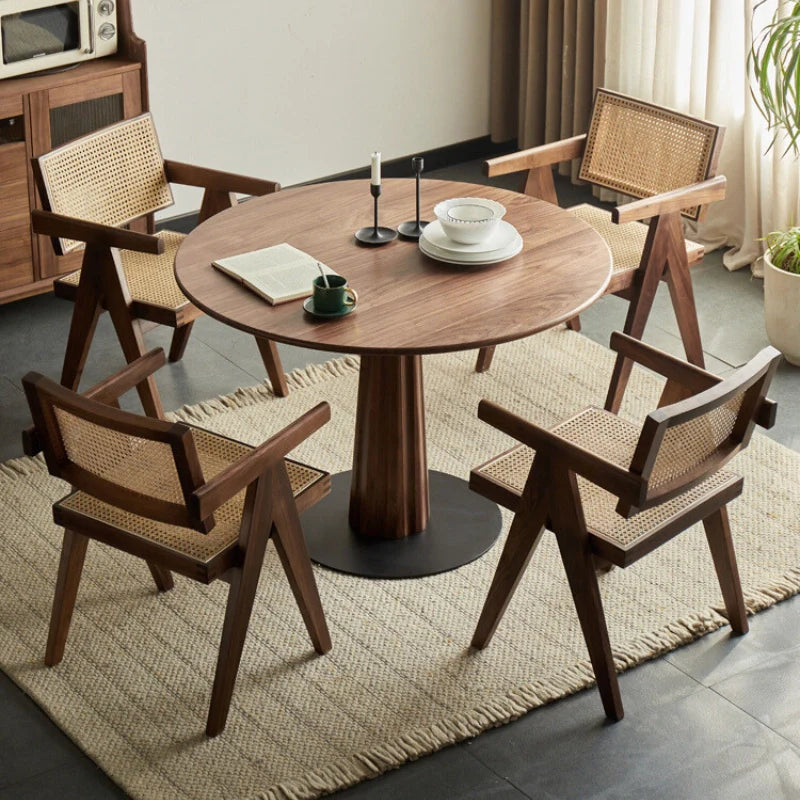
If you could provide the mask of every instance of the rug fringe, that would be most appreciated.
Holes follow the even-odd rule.
[[[24,456],[6,461],[0,464],[0,475],[13,480],[20,477],[25,477],[47,471],[43,456],[40,453],[33,457]]]

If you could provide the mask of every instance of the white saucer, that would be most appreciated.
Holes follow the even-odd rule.
[[[516,234],[516,239],[507,247],[487,253],[458,253],[445,250],[429,242],[422,237],[419,241],[420,250],[429,257],[441,262],[463,266],[472,265],[476,266],[494,264],[504,261],[516,255],[522,250],[523,244],[522,237]]]
[[[424,228],[421,238],[425,239],[427,243],[431,244],[442,250],[456,254],[456,258],[461,254],[481,254],[488,257],[496,251],[503,250],[509,247],[519,236],[514,226],[504,220],[500,221],[495,231],[483,242],[476,244],[462,244],[450,239],[444,231],[439,221],[435,220]]]

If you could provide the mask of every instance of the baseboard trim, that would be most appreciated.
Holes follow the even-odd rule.
[[[425,162],[424,167],[426,172],[481,158],[488,158],[516,151],[516,141],[494,143],[488,135],[384,161],[381,166],[382,176],[387,178],[412,177],[411,157],[422,156]],[[156,226],[158,230],[165,228],[188,234],[197,224],[199,212],[195,211],[160,220]],[[369,166],[363,167],[291,185],[300,186],[333,181],[361,179],[371,176]]]
[[[480,137],[384,161],[381,166],[382,176],[388,178],[413,177],[411,158],[418,155],[424,158],[424,170],[427,172],[480,158],[488,158],[515,151],[516,142],[494,143],[488,135]],[[340,180],[364,179],[370,176],[370,166],[364,167],[336,174],[297,185],[303,185]]]

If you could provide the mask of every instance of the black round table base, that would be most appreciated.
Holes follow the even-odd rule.
[[[419,223],[415,220],[404,222],[398,226],[398,232],[401,237],[402,238],[414,240],[418,240],[422,234],[425,226],[429,224],[428,221],[420,221]]]
[[[396,239],[398,235],[397,231],[391,228],[379,226],[379,227],[370,226],[360,229],[355,232],[355,237],[360,243],[372,246],[387,244]]]
[[[451,570],[475,560],[489,550],[499,536],[502,522],[499,506],[469,490],[467,482],[452,475],[435,471],[429,472],[431,511],[429,525],[425,531],[400,539],[382,539],[367,537],[354,533],[348,524],[351,476],[349,471],[332,476],[331,494],[302,514],[301,521],[311,558],[314,562],[338,571],[370,578],[415,578]]]

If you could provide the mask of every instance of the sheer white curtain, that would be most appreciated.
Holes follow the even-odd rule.
[[[726,130],[718,172],[728,177],[727,198],[710,206],[706,220],[692,233],[710,248],[729,245],[723,261],[730,270],[754,264],[764,248],[759,240],[768,231],[800,222],[800,164],[791,154],[784,155],[780,142],[767,152],[770,137],[750,95],[747,74],[747,59],[753,30],[758,32],[771,18],[779,0],[760,5],[751,26],[753,11],[759,0],[608,0],[604,86],[726,125]]]

